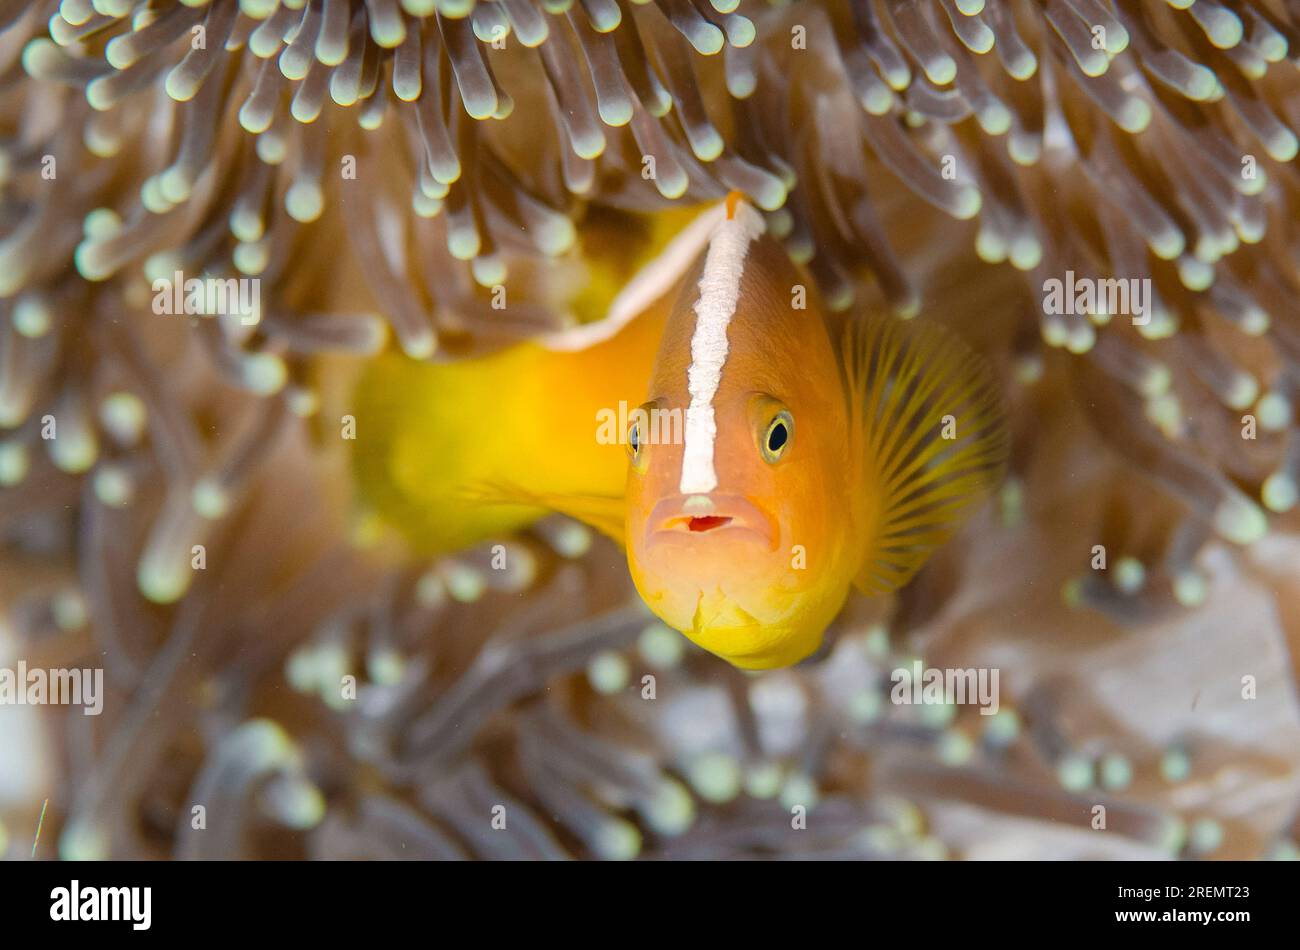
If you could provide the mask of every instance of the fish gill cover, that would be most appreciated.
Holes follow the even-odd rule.
[[[788,4],[733,0],[0,0],[0,674],[0,855],[22,857],[39,819],[39,858],[856,857],[1296,858],[1300,796],[1300,535],[1296,512],[1300,474],[1300,176],[1300,9],[1281,0],[814,0]],[[354,386],[369,366],[450,366],[598,323],[691,215],[739,191],[807,274],[814,305],[834,317],[939,321],[979,351],[1005,404],[1010,450],[1006,480],[909,585],[879,598],[851,595],[813,658],[790,668],[747,674],[693,645],[642,606],[616,543],[540,505],[475,547],[431,556],[403,537],[384,485],[355,486],[350,444],[387,423]],[[507,385],[454,410],[488,435],[517,390]],[[811,427],[799,418],[765,449],[798,446]],[[540,428],[563,379],[531,400]],[[437,429],[419,435],[435,452],[460,450]]]

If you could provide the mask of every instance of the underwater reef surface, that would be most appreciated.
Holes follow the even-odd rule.
[[[1300,11],[1293,3],[1129,0],[814,0],[785,4],[729,0],[153,0],[0,1],[0,669],[104,669],[103,711],[0,703],[0,855],[22,857],[46,806],[39,857],[230,858],[446,857],[1295,858],[1300,830],[1300,521],[1300,311]],[[1011,473],[994,500],[896,596],[849,601],[818,656],[794,668],[749,676],[694,647],[643,609],[615,545],[558,516],[505,540],[506,571],[489,545],[438,559],[414,555],[353,506],[340,423],[357,368],[392,347],[415,359],[452,360],[596,318],[685,214],[736,189],[748,195],[833,308],[936,317],[960,330],[995,368],[1011,415]],[[897,702],[895,671],[921,668],[998,670],[999,706]],[[198,315],[157,287],[177,274],[259,281],[249,305]],[[1147,289],[1130,313],[1073,305],[1075,285],[1112,278]]]

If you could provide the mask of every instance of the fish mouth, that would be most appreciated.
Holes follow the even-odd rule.
[[[666,540],[691,537],[752,535],[770,549],[776,544],[776,531],[772,520],[762,509],[742,496],[716,494],[677,495],[663,499],[654,506],[647,521],[647,532],[652,539]]]

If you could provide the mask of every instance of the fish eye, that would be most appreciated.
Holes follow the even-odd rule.
[[[626,450],[633,470],[643,474],[648,468],[650,451],[650,447],[657,442],[654,418],[656,403],[652,400],[636,408],[629,414],[625,440]]]
[[[640,419],[629,427],[626,441],[628,455],[634,468],[638,471],[643,470],[645,463],[645,449],[642,438]]]
[[[791,414],[785,410],[781,410],[769,423],[760,445],[761,452],[765,460],[770,463],[775,463],[781,458],[788,447],[793,435],[794,424]]]

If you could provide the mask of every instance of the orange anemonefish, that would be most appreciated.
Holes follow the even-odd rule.
[[[766,229],[761,215],[735,194],[691,223],[614,301],[607,319],[468,360],[433,365],[391,355],[373,363],[356,389],[358,432],[353,462],[365,503],[425,553],[464,547],[525,525],[549,511],[560,511],[591,524],[623,545],[634,584],[651,611],[699,645],[741,668],[762,669],[794,664],[816,650],[852,586],[874,594],[905,584],[1000,475],[1008,445],[998,391],[983,361],[938,326],[883,317],[831,314],[805,289],[809,283]],[[618,418],[628,418],[627,430],[612,430]]]

